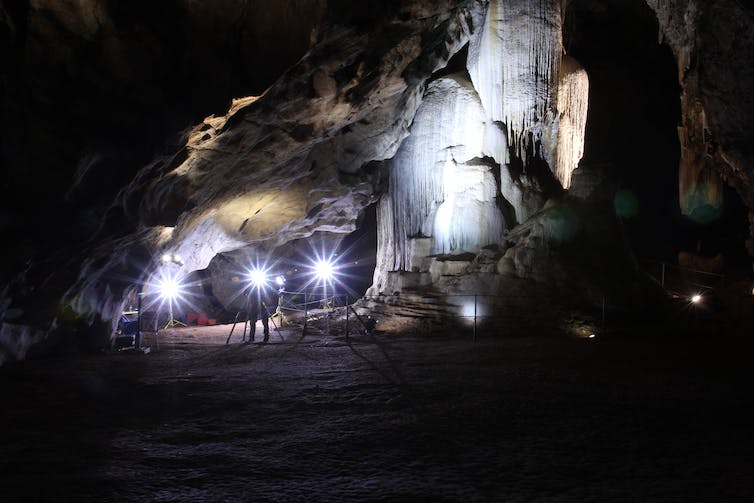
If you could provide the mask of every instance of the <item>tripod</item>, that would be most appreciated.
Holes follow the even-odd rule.
[[[164,329],[171,328],[178,326],[182,326],[186,327],[187,325],[180,321],[175,319],[173,313],[173,305],[172,298],[169,302],[169,319],[167,323],[164,327]]]

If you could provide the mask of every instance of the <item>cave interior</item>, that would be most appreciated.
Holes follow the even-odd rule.
[[[186,229],[196,205],[216,204],[227,197],[221,192],[202,198],[183,194],[208,180],[184,177],[200,148],[193,136],[198,131],[203,141],[230,138],[219,143],[218,151],[234,147],[233,131],[250,108],[273,114],[287,94],[288,68],[310,57],[315,66],[323,56],[312,49],[328,43],[326,29],[346,24],[368,31],[391,16],[408,19],[397,2],[366,13],[337,2],[289,2],[267,12],[244,9],[234,21],[230,11],[185,10],[181,4],[95,2],[80,12],[93,8],[100,21],[67,17],[66,7],[32,8],[26,1],[11,1],[3,5],[5,53],[12,63],[3,71],[4,113],[18,117],[19,127],[3,126],[3,201],[0,217],[9,255],[3,267],[3,279],[15,296],[5,302],[6,320],[40,326],[56,312],[56,320],[82,316],[91,323],[93,314],[66,303],[82,283],[82,271],[113,266],[100,256],[149,228]],[[717,202],[681,212],[678,173],[681,151],[678,127],[683,120],[677,57],[664,38],[655,11],[643,1],[613,0],[600,3],[585,0],[566,1],[562,15],[562,51],[583,66],[589,81],[583,155],[572,175],[583,180],[597,175],[632,259],[641,266],[661,262],[677,267],[679,251],[706,259],[723,256],[718,273],[735,280],[750,281],[751,257],[746,252],[748,208],[741,196],[741,186],[722,174]],[[537,267],[523,263],[521,243],[527,239],[527,218],[556,201],[572,198],[554,176],[554,158],[539,133],[522,134],[507,125],[507,151],[497,156],[488,147],[452,161],[462,175],[505,186],[500,176],[512,176],[519,203],[502,189],[473,210],[456,203],[455,211],[473,211],[440,243],[438,223],[443,207],[439,199],[427,218],[437,220],[428,232],[425,222],[395,243],[395,258],[380,251],[380,200],[393,186],[404,184],[397,166],[417,161],[423,128],[410,114],[397,138],[377,145],[357,172],[343,163],[337,169],[337,184],[345,191],[369,181],[372,190],[346,210],[328,209],[339,195],[308,202],[305,209],[311,221],[302,229],[257,241],[245,229],[248,218],[237,229],[245,241],[202,250],[203,258],[188,264],[182,275],[201,285],[203,307],[226,321],[234,309],[220,301],[210,288],[213,260],[245,260],[231,255],[276,256],[279,269],[294,270],[315,241],[351,266],[343,285],[353,299],[367,294],[415,293],[417,285],[468,294],[481,283],[461,286],[436,279],[451,276],[452,261],[469,261],[469,275],[480,273],[480,248],[499,247],[492,253],[499,273],[515,247],[512,260],[520,277],[522,267],[534,270],[533,277],[560,285],[562,273],[536,276]],[[101,308],[93,309],[106,327],[120,307],[135,304],[135,285],[159,268],[155,238],[128,244],[126,278],[102,275],[98,288],[113,289],[113,299],[94,296],[88,303],[115,305],[106,314]],[[433,85],[442,99],[450,79],[459,79],[458,101],[483,64],[471,60],[482,57],[470,41],[460,42],[427,73],[414,101],[430,108]],[[314,74],[312,87],[304,92],[304,99],[340,92],[349,79],[347,98],[357,104],[377,86],[355,64],[342,66],[332,77]],[[323,180],[332,174],[320,165],[329,158],[316,148],[308,155],[295,152],[288,162],[310,163],[310,179]],[[344,127],[340,123],[323,133],[325,139],[370,127],[369,113]],[[295,141],[304,141],[317,126],[285,124],[284,129]],[[282,214],[258,207],[270,222],[300,211],[292,201],[280,205]],[[358,54],[373,66],[389,42]],[[237,112],[214,130],[210,118],[221,117],[228,105]],[[408,256],[429,236],[434,243],[422,256]],[[589,241],[564,252],[563,258],[589,248]],[[233,97],[263,95],[258,106]],[[480,222],[480,235],[468,237],[471,220]],[[402,71],[409,83],[420,64]],[[139,199],[164,198],[148,209]],[[269,23],[286,22],[287,30],[271,30]],[[149,186],[136,183],[144,176],[159,180]],[[218,26],[230,26],[221,37],[211,37]],[[290,9],[306,9],[307,16],[291,17]],[[166,247],[178,250],[185,233]],[[243,163],[227,157],[207,163]],[[341,155],[351,155],[348,145],[337,145]],[[299,82],[290,83],[291,92],[302,92]],[[249,178],[237,183],[266,186]],[[262,141],[254,148],[269,156]],[[454,197],[445,182],[444,199]]]

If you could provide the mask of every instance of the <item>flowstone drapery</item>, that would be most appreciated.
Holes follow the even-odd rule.
[[[571,58],[563,59],[561,1],[545,0],[537,2],[491,0],[483,23],[470,42],[467,61],[468,76],[464,73],[441,77],[429,85],[408,136],[394,158],[388,162],[389,190],[382,198],[378,213],[378,250],[373,293],[435,284],[437,266],[432,264],[463,254],[477,255],[486,246],[506,247],[505,231],[537,212],[549,197],[566,187],[583,153],[589,81],[583,68]],[[451,269],[461,274],[471,271],[460,266]],[[409,279],[405,273],[418,273],[421,277]],[[402,280],[390,282],[391,273]]]
[[[382,252],[379,256],[378,269],[410,271],[421,268],[421,261],[430,253],[450,253],[476,250],[482,246],[500,241],[504,227],[502,215],[495,202],[497,182],[489,167],[472,161],[491,156],[497,146],[495,142],[486,142],[485,129],[487,125],[479,98],[470,82],[462,75],[452,75],[435,81],[429,86],[422,105],[415,116],[411,135],[404,142],[396,155],[389,163],[390,174],[389,193],[382,199],[379,215]],[[428,238],[426,245],[417,244]]]

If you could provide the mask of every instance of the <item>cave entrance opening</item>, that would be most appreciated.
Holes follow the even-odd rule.
[[[704,257],[724,256],[724,274],[739,276],[750,268],[750,259],[744,250],[748,227],[745,206],[736,192],[725,184],[723,208],[711,212],[701,209],[704,217],[682,215],[679,201],[679,175],[680,147],[678,128],[681,118],[681,93],[674,54],[666,44],[658,42],[658,23],[652,10],[641,0],[608,0],[601,2],[572,0],[566,13],[564,40],[566,51],[584,66],[590,78],[589,106],[585,139],[585,150],[581,165],[599,167],[615,189],[616,211],[621,217],[627,239],[638,260],[646,264],[660,262],[678,266],[679,252],[687,252]]]

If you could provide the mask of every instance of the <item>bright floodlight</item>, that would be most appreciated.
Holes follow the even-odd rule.
[[[171,255],[166,253],[162,255],[161,260],[164,263],[170,262],[172,259]]]
[[[697,304],[695,303],[699,303],[701,299],[701,295],[697,294],[696,294],[691,297],[691,302]]]
[[[175,299],[179,295],[180,287],[177,281],[173,278],[166,278],[161,281],[159,285],[160,291],[160,295],[164,298],[171,300]]]
[[[280,275],[276,277],[276,282],[278,286],[283,286],[285,282],[285,278],[282,276]]]
[[[253,286],[257,287],[261,287],[266,285],[268,279],[267,276],[267,272],[262,269],[255,268],[249,271],[249,280]]]
[[[318,260],[314,265],[315,275],[319,280],[324,281],[330,281],[334,276],[334,267],[331,261],[325,260]]]

